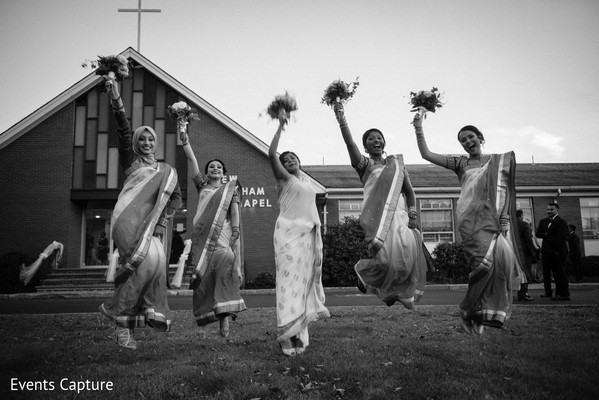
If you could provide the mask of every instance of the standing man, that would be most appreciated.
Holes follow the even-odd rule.
[[[576,233],[576,226],[572,225],[569,225],[569,234],[568,238],[569,250],[569,256],[572,269],[575,275],[575,282],[582,282],[581,258],[580,239]]]
[[[532,264],[536,262],[536,252],[534,246],[530,225],[523,219],[523,210],[519,209],[516,211],[517,217],[517,224],[520,237],[520,243],[519,241],[518,246],[523,264],[522,265],[526,279],[526,283],[521,283],[518,293],[518,301],[533,301],[533,299],[528,293],[528,283],[534,280],[533,279],[531,268]]]
[[[565,264],[568,251],[567,245],[569,232],[567,222],[558,216],[559,206],[556,202],[550,202],[547,207],[547,211],[548,217],[541,220],[536,231],[536,237],[542,239],[542,259],[544,278],[544,285],[545,293],[543,297],[551,297],[552,300],[563,301],[570,300],[569,286],[567,275],[565,271]],[[552,273],[555,281],[555,297],[552,297],[551,280]]]

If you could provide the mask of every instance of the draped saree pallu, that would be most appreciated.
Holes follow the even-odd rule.
[[[426,281],[426,263],[421,233],[408,227],[409,218],[406,211],[400,204],[401,194],[405,173],[402,155],[393,155],[386,158],[386,166],[372,164],[368,158],[363,157],[361,162],[356,168],[364,185],[364,200],[360,223],[365,232],[365,237],[370,257],[358,261],[354,268],[367,293],[374,293],[389,306],[399,301],[410,310],[423,294]]]
[[[467,262],[471,269],[466,296],[460,305],[462,319],[476,323],[500,328],[511,314],[512,292],[514,287],[518,288],[520,281],[524,276],[517,246],[519,241],[516,216],[515,179],[515,157],[513,152],[502,154],[493,154],[484,166],[467,169],[458,166],[454,168],[460,180],[461,194],[457,204],[457,221]],[[509,215],[510,227],[506,236],[501,233],[499,221],[501,214]]]
[[[299,178],[291,176],[280,190],[279,197],[280,213],[276,222],[273,238],[276,268],[276,295],[277,339],[285,355],[301,354],[309,344],[308,325],[318,319],[330,315],[324,304],[325,295],[322,283],[322,241],[318,214],[315,203],[315,194],[310,182],[302,173]]]
[[[242,264],[242,240],[241,235],[234,246],[230,246],[232,228],[227,216],[231,202],[235,201],[237,181],[233,180],[216,189],[211,189],[205,186],[200,189],[200,198],[197,211],[193,221],[192,258],[195,266],[194,271],[195,278],[192,282],[193,294],[193,312],[197,325],[202,326],[218,321],[220,317],[231,316],[234,320],[237,313],[247,309],[240,293],[240,288],[243,279]]]
[[[153,233],[177,185],[177,172],[167,164],[159,163],[157,168],[150,167],[142,163],[135,163],[125,173],[127,177],[112,215],[112,236],[120,257],[120,262],[116,272],[115,282],[117,286],[113,298],[100,306],[100,311],[119,326],[129,328],[143,327],[146,323],[157,330],[164,331],[168,330],[171,323],[166,290],[166,277],[164,245]]]

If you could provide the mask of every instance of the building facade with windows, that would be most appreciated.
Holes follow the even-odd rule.
[[[571,224],[577,226],[577,232],[583,244],[583,255],[599,255],[599,163],[573,163],[571,164],[518,164],[516,170],[517,208],[524,210],[524,218],[531,226],[534,231],[540,220],[545,217],[547,204],[557,198],[560,208],[559,214]],[[427,248],[432,251],[439,242],[457,241],[461,239],[457,230],[455,211],[460,192],[458,179],[454,172],[432,164],[406,165],[416,196],[416,203],[420,218],[419,222]],[[339,224],[346,216],[360,217],[363,194],[362,186],[354,169],[348,166],[305,166],[304,170],[326,188],[326,193],[317,195],[320,210],[327,225]],[[562,192],[558,197],[558,189]]]
[[[91,73],[0,135],[0,229],[0,255],[16,251],[36,257],[50,243],[57,241],[65,245],[61,265],[72,269],[106,264],[97,250],[101,233],[106,232],[110,244],[110,218],[123,182],[118,156],[116,128],[101,78]],[[156,158],[177,168],[184,206],[175,217],[175,227],[187,238],[199,197],[189,175],[187,161],[177,136],[175,122],[166,115],[167,106],[178,101],[185,101],[197,110],[200,120],[190,124],[190,141],[201,167],[209,159],[218,158],[224,161],[230,174],[236,176],[243,187],[241,209],[246,280],[251,280],[260,272],[275,272],[272,236],[278,212],[276,187],[268,159],[268,146],[212,105],[130,47],[121,54],[130,60],[132,75],[123,81],[121,91],[128,117],[133,128],[142,125],[153,126],[159,138]],[[560,187],[560,213],[568,222],[577,226],[587,255],[599,254],[599,163],[587,164],[519,164],[516,180],[519,206],[534,227],[545,214],[546,204],[553,199]],[[438,242],[459,240],[455,222],[455,207],[459,192],[457,177],[450,171],[431,165],[407,165],[416,192],[420,221],[427,246],[432,250]],[[337,224],[346,216],[360,216],[363,195],[362,186],[355,171],[348,166],[304,166],[317,193],[316,201],[324,227]]]

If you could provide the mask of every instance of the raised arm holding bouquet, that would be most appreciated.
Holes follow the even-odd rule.
[[[167,331],[171,325],[170,312],[167,299],[166,270],[168,265],[165,250],[168,246],[170,227],[176,209],[180,207],[181,197],[176,170],[167,164],[156,160],[154,155],[157,145],[157,136],[153,128],[146,126],[139,127],[132,132],[128,121],[116,78],[106,73],[104,77],[113,112],[117,122],[119,158],[126,179],[111,218],[111,234],[120,256],[119,264],[114,281],[116,286],[113,297],[99,307],[100,312],[116,324],[117,343],[125,348],[136,349],[137,344],[132,335],[133,329],[147,325],[159,331]]]
[[[188,134],[189,122],[197,117],[192,113],[192,109],[184,102],[178,102],[169,107],[169,114],[178,121],[178,128],[184,151],[190,164],[192,179],[198,192],[198,204],[193,221],[191,257],[194,268],[192,275],[190,287],[193,291],[193,314],[200,331],[200,337],[205,338],[207,325],[219,321],[221,337],[227,338],[229,334],[229,319],[235,319],[238,313],[247,309],[240,292],[243,279],[242,267],[243,263],[241,245],[240,187],[236,179],[229,179],[224,184],[223,179],[227,171],[224,163],[219,159],[212,159],[205,164],[205,173],[201,174],[198,162],[190,143]]]
[[[290,95],[287,92],[283,95],[277,95],[273,101],[268,105],[266,112],[273,120],[283,121],[284,124],[288,124],[293,112],[297,111],[298,107],[295,98]]]
[[[328,105],[326,106],[334,107],[338,103],[344,104],[350,100],[354,95],[359,85],[358,78],[356,78],[356,81],[349,83],[339,80],[334,81],[326,88],[322,98],[321,99],[321,103]]]
[[[351,162],[364,186],[364,199],[360,223],[366,234],[365,238],[369,251],[369,258],[359,260],[354,268],[358,276],[358,287],[362,292],[375,294],[389,306],[399,300],[407,309],[413,309],[423,293],[426,281],[426,260],[421,233],[416,229],[418,216],[414,192],[401,154],[387,156],[385,151],[386,141],[382,132],[375,128],[367,130],[362,137],[362,143],[367,156],[362,155],[359,148],[353,139],[345,115],[343,103],[352,96],[331,103],[332,96],[327,95],[331,92],[328,88],[322,101],[328,105],[332,104]],[[407,208],[402,200],[402,194],[406,198]]]
[[[273,238],[277,271],[276,278],[276,290],[277,340],[283,353],[289,356],[294,356],[304,352],[309,343],[308,325],[320,317],[328,317],[329,313],[324,304],[325,296],[322,281],[322,243],[319,217],[315,202],[315,193],[309,178],[301,169],[300,159],[294,152],[286,151],[278,156],[277,151],[281,134],[290,118],[290,109],[298,109],[295,100],[289,97],[282,103],[279,97],[269,107],[271,117],[278,116],[279,125],[269,148],[269,159],[276,182],[280,212],[275,227]],[[289,293],[297,293],[293,297]]]
[[[177,121],[177,130],[179,134],[180,140],[184,146],[187,142],[187,127],[189,123],[193,120],[199,120],[198,116],[194,113],[194,109],[190,107],[185,101],[180,101],[169,106],[167,110],[170,117]]]
[[[468,288],[465,298],[460,305],[462,328],[468,333],[482,334],[484,325],[495,327],[501,327],[511,314],[512,296],[512,284],[528,284],[523,274],[517,244],[519,240],[516,217],[515,176],[515,156],[513,152],[484,155],[481,147],[485,141],[483,134],[475,127],[471,125],[465,126],[458,131],[457,138],[467,155],[458,156],[439,154],[430,151],[425,139],[422,126],[423,116],[417,112],[412,122],[415,129],[418,147],[423,158],[432,163],[454,171],[457,175],[461,186],[461,193],[457,203],[456,212],[458,227],[466,258],[471,271]]]
[[[109,79],[104,80],[108,91],[114,82],[120,82],[127,78],[129,74],[128,61],[123,55],[111,55],[109,56],[98,56],[98,60],[92,61],[86,61],[81,65],[85,68],[90,67],[96,69],[96,74],[102,76],[108,76]]]
[[[434,113],[437,109],[442,107],[443,103],[441,94],[435,86],[430,91],[426,91],[422,90],[417,92],[410,92],[410,103],[412,106],[412,112],[416,112],[421,118],[426,118],[426,112],[432,112]]]

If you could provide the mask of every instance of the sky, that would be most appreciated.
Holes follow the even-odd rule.
[[[275,96],[287,92],[296,98],[299,108],[282,137],[279,149],[296,151],[304,165],[334,165],[350,163],[333,111],[319,101],[326,87],[334,80],[354,81],[359,76],[359,86],[353,98],[346,105],[346,116],[355,141],[360,145],[362,132],[375,126],[385,134],[388,154],[402,153],[407,164],[423,164],[416,145],[409,102],[409,92],[437,88],[444,94],[444,108],[428,114],[423,126],[430,149],[438,153],[464,154],[456,135],[464,125],[475,125],[486,135],[485,154],[514,150],[519,163],[599,162],[599,0],[309,0],[142,0],[142,9],[161,9],[160,13],[142,13],[139,53],[269,145],[278,123],[261,115]],[[0,0],[0,73],[0,134],[94,71],[81,67],[82,62],[121,52],[129,47],[137,49],[137,13],[118,12],[118,8],[137,8],[139,0]]]

